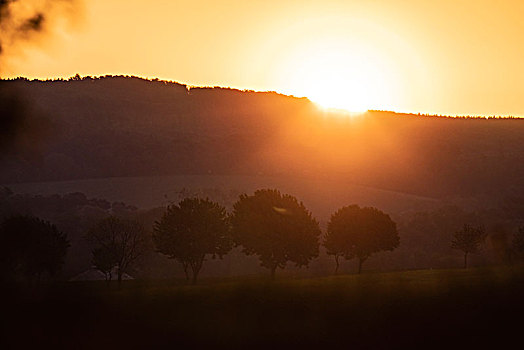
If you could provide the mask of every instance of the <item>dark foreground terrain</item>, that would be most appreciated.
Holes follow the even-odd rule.
[[[311,279],[277,279],[274,283],[260,277],[213,280],[203,280],[198,286],[186,286],[183,281],[125,281],[120,289],[114,284],[108,288],[104,282],[74,282],[14,290],[4,299],[2,339],[11,348],[115,349],[176,347],[193,348],[298,348],[324,348],[329,345],[350,349],[361,348],[485,348],[490,345],[500,349],[518,344],[521,338],[524,303],[524,268],[506,267],[493,269],[449,270],[426,270],[339,276]]]

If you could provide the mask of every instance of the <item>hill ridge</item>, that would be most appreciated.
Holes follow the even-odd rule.
[[[1,157],[0,183],[54,181],[125,176],[155,176],[185,174],[225,174],[234,175],[257,174],[292,177],[338,177],[357,184],[435,198],[454,195],[498,195],[502,193],[522,193],[524,168],[524,124],[517,118],[437,118],[385,111],[370,111],[348,119],[335,112],[323,110],[305,98],[297,98],[272,92],[247,92],[226,88],[189,88],[185,85],[134,77],[112,76],[100,79],[76,78],[68,80],[34,81],[23,78],[0,81],[0,90],[18,92],[10,108],[21,116],[17,138]]]

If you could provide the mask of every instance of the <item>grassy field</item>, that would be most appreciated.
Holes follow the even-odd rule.
[[[71,282],[44,288],[38,291],[27,289],[12,297],[4,309],[4,319],[9,320],[4,338],[14,349],[33,345],[80,349],[133,348],[157,348],[171,346],[230,348],[282,348],[338,346],[345,348],[441,348],[463,346],[467,348],[490,345],[507,346],[520,337],[524,307],[524,268],[508,268],[457,270],[424,270],[337,276],[309,279],[280,278],[273,282],[258,276],[229,279],[204,279],[196,286],[186,286],[183,281],[125,281],[120,289],[115,284],[109,288],[102,282]]]

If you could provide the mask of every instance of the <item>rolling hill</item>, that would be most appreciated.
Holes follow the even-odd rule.
[[[372,111],[354,117],[340,112],[322,110],[308,100],[269,92],[242,91],[223,88],[192,88],[176,83],[130,77],[109,76],[98,78],[77,78],[66,81],[32,81],[21,79],[0,81],[1,98],[6,114],[16,115],[15,126],[5,132],[7,145],[2,148],[0,182],[4,184],[101,178],[183,175],[262,176],[285,178],[326,187],[335,192],[345,184],[373,187],[432,198],[465,197],[497,197],[524,194],[524,119],[450,118]]]

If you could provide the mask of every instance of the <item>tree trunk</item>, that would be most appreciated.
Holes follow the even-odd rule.
[[[188,272],[189,264],[187,263],[183,263],[183,267],[186,278],[186,281],[189,281],[190,279],[189,270]]]
[[[359,258],[358,273],[359,274],[361,274],[362,267],[363,263],[365,260],[365,258]]]
[[[468,253],[466,252],[465,251],[464,258],[464,268],[467,268],[467,257]]]
[[[195,285],[197,281],[197,278],[203,264],[203,262],[205,255],[203,255],[199,260],[191,264],[192,271],[193,273],[192,284]]]
[[[195,268],[192,269],[193,274],[192,281],[192,285],[196,285],[198,275],[199,271],[199,269]]]
[[[338,272],[339,266],[339,257],[340,256],[336,255],[335,256],[336,267],[334,272],[335,276]]]
[[[277,265],[275,265],[270,268],[271,272],[271,280],[275,280],[275,274],[277,267]]]
[[[123,271],[120,269],[118,269],[117,277],[117,281],[118,287],[119,288],[121,287],[122,279]]]

